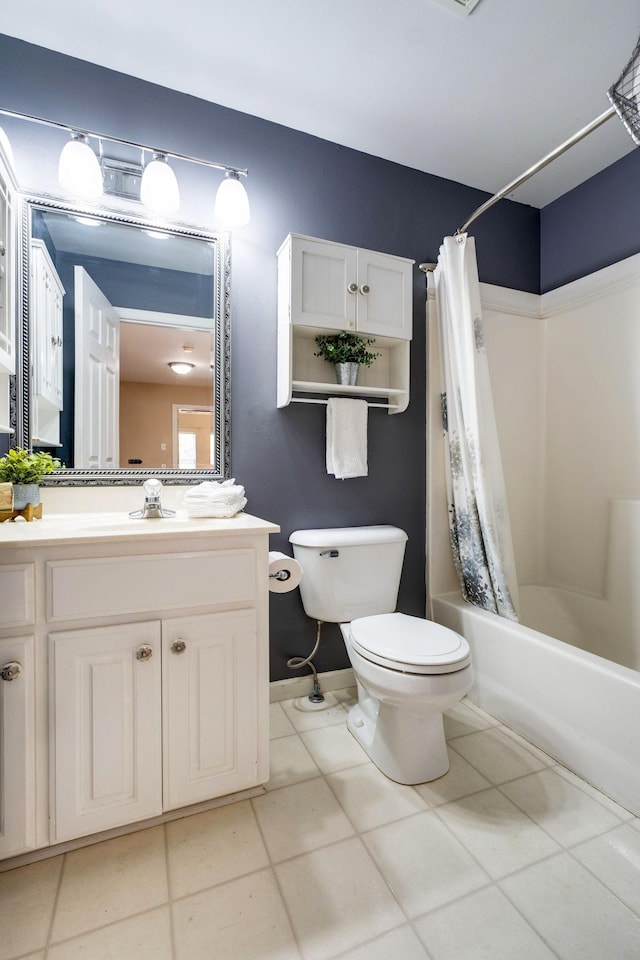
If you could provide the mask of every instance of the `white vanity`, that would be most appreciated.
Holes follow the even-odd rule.
[[[156,817],[171,811],[257,787],[268,779],[268,535],[279,531],[278,526],[243,513],[229,520],[171,518],[135,521],[124,514],[72,514],[45,517],[41,522],[0,524],[0,766],[0,859]]]

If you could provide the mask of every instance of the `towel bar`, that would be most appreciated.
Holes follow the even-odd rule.
[[[328,401],[327,399],[306,398],[300,397],[292,397],[290,402],[313,404],[320,404],[327,405]],[[374,408],[381,408],[386,410],[397,409],[398,405],[396,404],[385,404],[366,401],[368,406]]]

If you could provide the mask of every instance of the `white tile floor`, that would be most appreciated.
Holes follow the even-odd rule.
[[[299,710],[300,700],[271,705],[272,775],[266,794],[0,874],[0,960],[385,960],[636,960],[640,955],[640,821],[465,700],[445,718],[452,768],[441,780],[413,788],[391,783],[375,768],[345,728],[346,712],[354,691],[328,695],[326,710]]]

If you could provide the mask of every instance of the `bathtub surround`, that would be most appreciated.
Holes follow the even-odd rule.
[[[635,737],[640,715],[640,624],[637,605],[640,467],[637,457],[638,378],[634,363],[638,355],[637,303],[640,290],[640,256],[636,255],[540,297],[482,285],[489,363],[520,584],[522,635],[476,619],[448,595],[457,589],[449,552],[441,438],[434,432],[439,403],[436,332],[430,326],[430,518],[429,576],[434,617],[469,637],[478,678],[472,696],[601,789],[633,807],[640,795]]]

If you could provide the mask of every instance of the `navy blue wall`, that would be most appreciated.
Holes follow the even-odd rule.
[[[637,149],[550,204],[541,210],[541,273],[540,280],[541,292],[548,291],[640,252],[640,153]],[[610,123],[619,122],[616,117]]]
[[[283,534],[272,538],[272,547],[289,551],[288,536],[295,528],[392,522],[409,533],[398,609],[417,616],[424,614],[425,440],[425,281],[416,263],[435,259],[442,237],[453,232],[486,197],[484,193],[142,81],[0,36],[0,99],[5,107],[184,153],[248,167],[252,221],[232,238],[232,474],[246,486],[249,512],[279,523]],[[321,406],[294,404],[283,410],[276,409],[276,250],[290,231],[416,259],[414,282],[414,337],[411,354],[411,399],[408,411],[395,417],[374,409],[369,418],[369,477],[338,482],[327,475],[324,462],[325,410]],[[480,220],[476,230],[480,278],[490,283],[539,292],[539,212],[523,205],[504,200]],[[290,676],[285,663],[288,656],[309,652],[315,638],[315,625],[305,617],[298,593],[271,596],[271,678]],[[338,629],[329,624],[316,663],[321,671],[349,665]],[[201,225],[207,226],[205,200],[200,189]],[[193,183],[202,184],[200,168],[192,168]],[[179,173],[184,195],[190,188]]]

